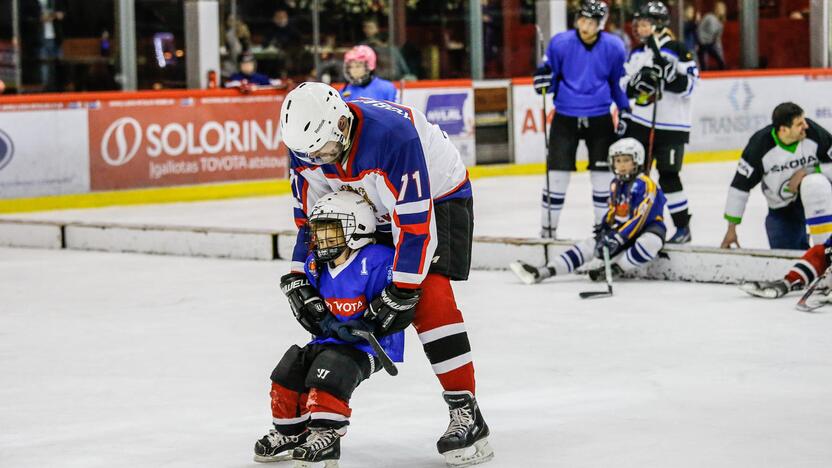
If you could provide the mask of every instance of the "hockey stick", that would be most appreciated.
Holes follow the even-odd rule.
[[[800,299],[795,306],[796,309],[803,312],[812,312],[824,305],[824,303],[816,304],[808,304],[808,299],[811,297],[818,286],[830,273],[831,266],[815,279]]]
[[[396,376],[398,374],[398,370],[394,363],[381,346],[374,334],[368,331],[355,329],[351,329],[351,334],[366,340],[370,345],[376,354],[382,366],[387,373],[392,376]]]
[[[550,172],[549,157],[549,137],[547,131],[547,120],[546,99],[548,92],[548,87],[545,87],[542,94],[543,128],[544,143],[546,152],[544,156],[545,160],[545,172],[546,205],[548,222],[548,229],[550,236],[552,233],[551,197],[549,174]],[[538,38],[539,51],[543,61],[545,59],[544,42],[542,31],[539,25],[535,25]],[[544,251],[548,263],[548,248]]]
[[[652,171],[654,143],[656,126],[658,101],[662,98],[662,89],[663,83],[660,82],[656,91],[656,95],[653,104],[651,125],[648,140],[648,149],[644,172],[649,176]],[[653,54],[654,58],[653,63],[657,63],[657,61],[661,60],[661,54],[657,44],[655,34],[651,34],[647,42]]]
[[[605,276],[607,287],[607,291],[591,291],[579,292],[579,297],[583,299],[587,299],[608,297],[612,297],[613,293],[613,289],[610,256],[608,247],[604,246],[603,249],[603,253]]]

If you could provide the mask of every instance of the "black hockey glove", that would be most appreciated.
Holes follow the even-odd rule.
[[[645,106],[650,104],[655,101],[658,92],[662,81],[660,74],[654,67],[644,67],[632,77],[628,85],[628,94],[635,98],[636,105]]]
[[[606,234],[597,242],[594,253],[596,258],[603,259],[603,248],[607,246],[610,257],[615,256],[622,249],[624,242],[620,235],[614,230]]]
[[[421,289],[403,289],[391,284],[386,287],[379,296],[372,301],[363,316],[374,324],[379,336],[387,335],[404,329],[411,324],[415,316],[416,306],[421,296]]]
[[[328,314],[327,306],[317,290],[310,283],[306,275],[298,273],[290,273],[281,277],[280,287],[283,292],[287,297],[293,314],[297,320],[306,330],[315,335],[323,335],[320,323]]]
[[[627,123],[625,119],[628,115],[626,112],[622,111],[619,116],[615,131],[615,133],[618,137],[622,137],[626,134],[627,128]]]
[[[552,70],[548,63],[546,63],[535,70],[533,77],[533,85],[534,89],[537,94],[542,94],[551,90]]]
[[[832,264],[832,238],[831,238],[826,241],[824,253],[825,253],[827,264],[827,268],[829,268]]]

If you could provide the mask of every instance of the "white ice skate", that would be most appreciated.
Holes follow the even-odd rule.
[[[778,280],[776,281],[757,281],[747,282],[740,285],[740,289],[752,296],[769,299],[773,299],[781,297],[788,293],[790,289],[789,285],[783,280]]]
[[[509,263],[510,268],[520,280],[526,284],[535,284],[541,282],[544,278],[542,270],[520,260]]]

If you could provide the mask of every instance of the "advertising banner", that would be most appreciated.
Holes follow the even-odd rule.
[[[104,101],[100,107],[89,110],[90,178],[92,191],[191,184],[237,180],[247,180],[285,177],[287,173],[287,152],[279,134],[279,111],[283,98],[281,94],[280,95],[196,97]]]
[[[699,81],[692,97],[692,129],[687,152],[742,150],[753,133],[770,123],[772,111],[777,104],[787,101],[795,102],[805,110],[807,117],[813,119],[826,128],[832,130],[832,92],[832,76],[816,76],[793,75],[787,76],[736,78],[710,78]],[[515,84],[512,89],[513,115],[514,157],[516,163],[543,162],[545,152],[542,131],[542,104],[540,96],[535,94],[531,85]],[[550,99],[547,103],[550,124],[553,113]],[[581,160],[581,150],[577,158]]]
[[[86,109],[41,112],[0,112],[0,197],[5,198],[17,198],[88,192],[89,188],[89,170]]]
[[[421,110],[426,116],[428,121],[437,125],[448,134],[451,140],[459,151],[466,166],[475,165],[474,102],[472,87],[447,88],[405,88],[403,95],[403,104]]]

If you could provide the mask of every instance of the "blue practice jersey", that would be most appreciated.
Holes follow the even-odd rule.
[[[620,38],[602,31],[594,44],[588,46],[581,41],[577,30],[571,30],[555,35],[550,42],[546,52],[546,58],[552,70],[551,92],[555,93],[554,104],[557,114],[574,117],[590,117],[609,114],[611,103],[615,102],[617,107],[622,110],[630,108],[626,94],[619,84],[625,72],[624,66],[626,55],[623,43]]]
[[[645,227],[655,223],[663,224],[663,215],[666,199],[661,189],[647,175],[639,174],[633,181],[624,183],[615,178],[611,184],[610,191],[609,209],[604,219],[604,223],[618,232],[625,241],[633,240],[642,232]]]
[[[352,254],[344,264],[334,268],[324,265],[317,265],[312,254],[305,263],[305,271],[311,283],[316,287],[327,304],[332,315],[341,322],[352,320],[361,319],[369,303],[378,296],[392,281],[392,269],[394,250],[390,247],[371,244],[360,249]],[[381,345],[393,361],[403,362],[404,332],[402,331],[378,339]],[[316,344],[325,343],[348,344],[340,339],[317,337],[309,343]],[[376,355],[369,344],[363,341],[352,346],[372,355]]]
[[[393,265],[393,280],[399,287],[410,288],[418,287],[427,275],[436,250],[438,237],[434,205],[456,198],[470,198],[472,191],[466,169],[457,150],[446,134],[436,125],[429,122],[420,110],[389,102],[362,98],[347,104],[354,115],[352,145],[341,164],[314,165],[303,161],[290,151],[290,180],[295,201],[294,214],[299,231],[293,257],[292,271],[301,271],[308,254],[306,244],[307,216],[319,198],[334,191],[350,190],[362,195],[371,205],[375,214],[377,231],[392,234],[396,254]]]
[[[397,102],[397,90],[391,82],[374,76],[366,86],[360,86],[349,84],[342,89],[340,93],[345,102],[349,102],[362,97],[393,102]]]

